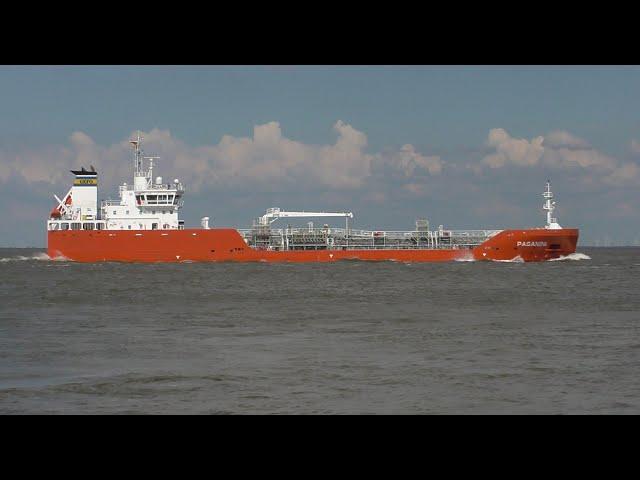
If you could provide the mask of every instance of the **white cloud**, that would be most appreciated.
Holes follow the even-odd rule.
[[[99,169],[100,184],[114,185],[126,176],[127,180],[131,169],[131,153],[127,140],[107,147],[98,146],[89,136],[82,132],[73,132],[69,139],[69,145],[55,145],[34,149],[26,149],[16,153],[11,153],[0,150],[0,182],[6,182],[14,175],[29,183],[41,182],[58,185],[69,185],[71,177],[69,170],[83,166],[87,168],[92,164]]]
[[[499,168],[509,164],[524,166],[537,165],[544,152],[543,141],[543,137],[536,137],[531,140],[513,138],[502,128],[495,129],[491,129],[488,136],[487,145],[495,149],[495,153],[488,155],[483,158],[482,163],[492,168]]]
[[[543,162],[548,165],[566,168],[577,166],[588,169],[605,170],[611,170],[617,168],[617,161],[612,157],[600,152],[594,148],[585,140],[565,131],[554,131],[547,135],[544,139],[545,152]]]
[[[142,133],[145,153],[160,156],[154,175],[177,176],[193,191],[208,188],[235,188],[271,185],[282,187],[345,189],[361,187],[370,179],[374,160],[399,173],[409,182],[414,175],[425,174],[435,175],[442,171],[441,157],[423,155],[411,145],[404,145],[399,151],[373,154],[366,152],[367,136],[350,125],[340,120],[332,126],[337,136],[335,143],[327,145],[311,145],[284,137],[279,123],[274,121],[254,126],[252,137],[239,137],[224,135],[217,144],[190,147],[166,130],[156,129]],[[57,146],[13,155],[0,151],[0,181],[5,181],[12,175],[19,175],[29,182],[68,183],[70,169],[93,164],[98,168],[101,186],[112,189],[123,180],[130,182],[132,155],[128,139],[134,136],[134,131],[128,138],[109,146],[101,146],[83,132],[75,132],[70,136],[68,146]]]
[[[436,175],[442,172],[443,162],[439,156],[425,156],[416,151],[413,145],[407,144],[402,146],[399,152],[391,155],[390,158],[383,158],[383,161],[388,161],[393,167],[398,169],[408,178],[412,177],[416,172],[416,170],[425,172],[431,175]]]
[[[279,123],[273,122],[256,126],[252,137],[234,137],[226,134],[217,145],[183,150],[174,153],[180,171],[196,166],[198,177],[194,179],[197,188],[209,185],[245,185],[271,183],[305,184],[333,188],[356,188],[362,185],[371,172],[372,155],[365,153],[367,142],[366,135],[340,120],[333,127],[338,136],[334,145],[309,145],[283,137]]]
[[[549,148],[545,149],[544,158],[544,163],[551,166],[569,168],[576,166],[584,168],[599,169],[611,169],[616,168],[617,162],[614,158],[600,152],[592,148],[580,149],[575,149],[564,147],[559,148]]]
[[[495,152],[488,154],[483,158],[481,163],[492,168],[500,168],[508,165],[523,166],[531,166],[542,165],[553,168],[571,169],[577,167],[586,171],[609,176],[610,180],[624,177],[623,171],[628,173],[632,172],[632,167],[625,167],[625,170],[618,171],[621,167],[616,159],[595,149],[585,140],[565,131],[553,131],[545,137],[539,136],[529,140],[511,137],[502,127],[490,130],[487,141],[487,145],[494,148]],[[478,172],[478,167],[473,169]]]
[[[547,147],[558,148],[562,147],[573,148],[591,148],[588,142],[566,131],[558,130],[560,131],[553,131],[544,137],[544,145]]]

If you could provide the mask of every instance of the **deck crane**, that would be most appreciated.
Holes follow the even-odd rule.
[[[327,217],[345,217],[348,226],[348,219],[353,217],[353,212],[316,212],[294,211],[285,211],[278,208],[269,208],[263,216],[259,220],[259,224],[265,226],[269,225],[280,218],[294,218]]]

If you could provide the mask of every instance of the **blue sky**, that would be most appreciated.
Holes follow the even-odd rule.
[[[169,178],[177,176],[192,183],[182,216],[194,226],[202,215],[211,215],[216,225],[244,226],[268,207],[319,209],[352,208],[361,227],[410,228],[417,216],[427,216],[433,223],[463,228],[539,226],[543,220],[540,194],[545,179],[551,176],[558,198],[560,224],[581,227],[583,243],[634,243],[640,240],[638,205],[640,180],[640,67],[480,66],[245,66],[216,67],[200,66],[74,66],[54,67],[0,66],[0,200],[7,206],[0,232],[0,246],[44,246],[43,220],[52,205],[52,193],[64,194],[76,162],[93,163],[101,172],[101,195],[114,194],[118,180],[128,180],[129,155],[125,142],[136,129],[144,132],[147,153],[160,153],[160,172]]]

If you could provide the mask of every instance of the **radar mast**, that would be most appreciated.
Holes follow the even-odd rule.
[[[545,203],[543,204],[543,208],[547,213],[547,221],[545,227],[547,229],[561,229],[562,227],[557,223],[557,219],[552,216],[555,209],[556,202],[553,200],[554,196],[551,190],[550,184],[551,184],[550,180],[547,180],[546,185],[546,189],[542,194],[545,199]]]

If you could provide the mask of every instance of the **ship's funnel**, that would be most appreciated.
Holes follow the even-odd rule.
[[[72,203],[73,211],[79,215],[78,219],[85,220],[83,219],[92,220],[97,218],[97,201],[98,175],[93,167],[90,172],[81,166],[81,169],[71,171],[75,176],[71,192]]]

